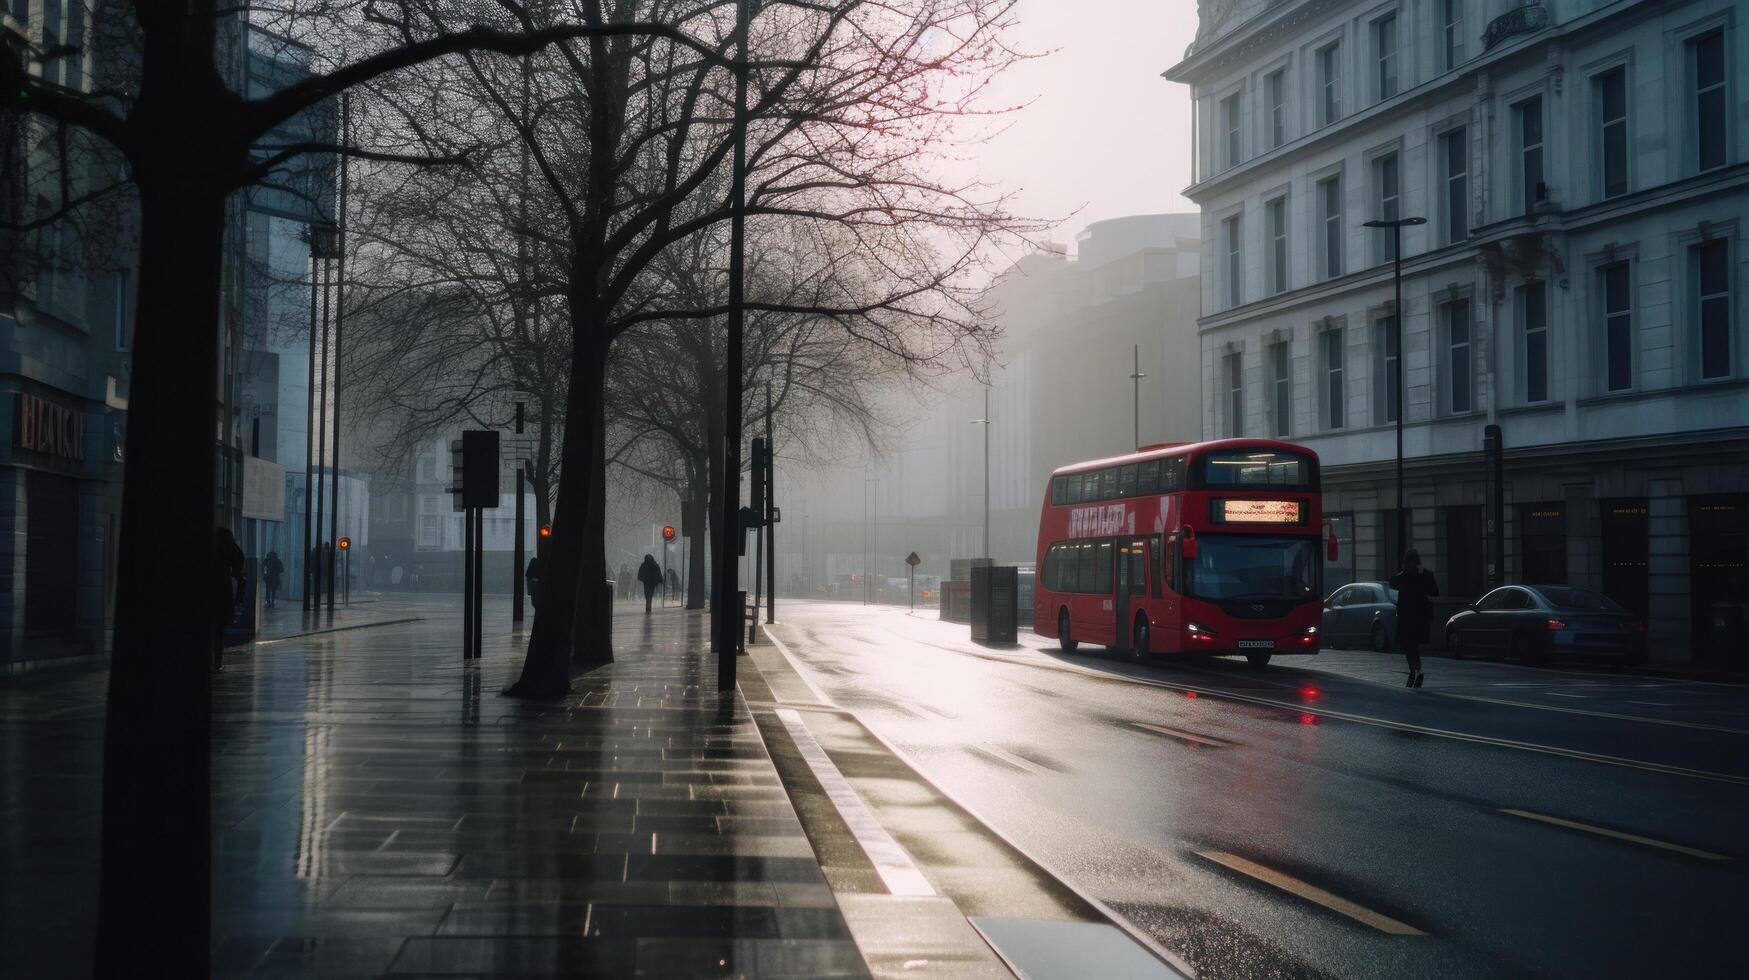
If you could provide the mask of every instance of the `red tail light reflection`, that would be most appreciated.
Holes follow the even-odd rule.
[[[1198,697],[1198,693],[1193,690],[1188,690],[1184,692],[1187,698],[1194,699]]]
[[[1314,700],[1321,696],[1321,691],[1316,687],[1310,683],[1304,683],[1298,689],[1298,694],[1303,698],[1309,700]]]
[[[1320,723],[1320,717],[1314,714],[1302,712],[1299,716],[1299,724],[1315,726]]]

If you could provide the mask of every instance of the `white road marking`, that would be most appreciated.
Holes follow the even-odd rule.
[[[968,745],[968,748],[1006,765],[1036,775],[1044,775],[1048,770],[1024,758],[993,744],[986,743]]]
[[[1132,722],[1135,727],[1198,745],[1213,747],[1235,747],[1237,743],[1201,735],[1177,729],[1150,723]]]
[[[1630,833],[1512,808],[1500,808],[1499,812],[1570,829],[1574,829],[1687,855],[1709,861],[1728,862],[1733,859],[1727,856]]]
[[[809,731],[799,712],[789,708],[778,708],[773,712],[782,722],[818,781],[892,894],[902,896],[934,896],[936,892],[902,847],[886,831]]]
[[[1206,859],[1336,912],[1379,931],[1394,935],[1413,936],[1427,935],[1423,931],[1381,913],[1366,908],[1318,887],[1229,852],[1213,851],[1198,851],[1198,855]]]
[[[1588,699],[1588,695],[1579,695],[1556,692],[1548,692],[1548,696],[1555,697],[1559,697],[1575,699]]]

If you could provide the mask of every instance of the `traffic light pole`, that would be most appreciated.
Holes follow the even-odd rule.
[[[768,384],[765,425],[766,445],[765,511],[763,517],[765,523],[766,579],[767,624],[775,623],[775,512],[775,454],[772,393]]]
[[[464,652],[464,664],[474,659],[473,643],[474,631],[473,627],[474,609],[472,599],[475,570],[474,563],[474,546],[473,535],[474,531],[473,508],[465,507],[463,511],[464,519],[464,562],[462,590],[464,621],[463,626]]]
[[[524,622],[524,597],[525,586],[523,574],[526,559],[524,539],[525,517],[525,470],[523,460],[518,458],[516,469],[516,491],[514,533],[514,555],[512,572],[513,582],[513,604],[512,623]],[[515,406],[515,434],[520,437],[524,431],[525,404],[518,401]],[[518,439],[516,452],[521,452],[521,443]]]

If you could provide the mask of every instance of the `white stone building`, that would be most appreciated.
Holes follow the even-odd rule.
[[[1191,86],[1195,107],[1193,198],[1203,209],[1201,330],[1205,436],[1280,436],[1312,446],[1325,461],[1326,504],[1347,544],[1326,585],[1388,572],[1403,546],[1417,546],[1452,596],[1474,596],[1494,581],[1561,581],[1602,589],[1648,617],[1654,656],[1738,670],[1749,666],[1742,624],[1749,612],[1749,252],[1749,123],[1743,5],[1725,0],[1388,0],[1204,0],[1198,38],[1166,78]],[[1362,222],[1411,216],[1428,223],[1403,229],[1403,343],[1407,542],[1395,542],[1395,349],[1391,234]],[[1503,561],[1490,568],[1484,521],[1483,433],[1498,424],[1505,450]]]

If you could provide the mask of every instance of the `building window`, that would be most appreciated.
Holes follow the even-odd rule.
[[[1442,203],[1442,215],[1446,244],[1458,242],[1468,237],[1468,203],[1467,176],[1468,148],[1465,128],[1459,127],[1439,136],[1441,171],[1445,192]]]
[[[1392,424],[1398,420],[1401,404],[1399,381],[1399,340],[1395,315],[1378,318],[1376,322],[1377,341],[1374,348],[1381,353],[1377,361],[1377,381],[1375,385],[1375,416],[1378,424]]]
[[[1633,342],[1630,293],[1629,263],[1624,261],[1602,267],[1599,271],[1599,282],[1603,315],[1602,334],[1606,390],[1611,392],[1631,389],[1633,382],[1632,366]]]
[[[1519,176],[1522,214],[1533,214],[1538,204],[1546,198],[1543,165],[1543,106],[1541,96],[1520,101],[1514,108],[1516,134],[1520,159]]]
[[[1549,345],[1547,325],[1547,300],[1545,283],[1537,281],[1524,284],[1518,291],[1518,312],[1522,330],[1522,346],[1525,402],[1535,403],[1548,400],[1548,377]]]
[[[1465,298],[1448,302],[1441,307],[1442,330],[1446,346],[1446,407],[1449,414],[1463,414],[1471,411],[1472,401],[1471,321],[1469,301]]]
[[[119,270],[114,275],[115,294],[113,300],[116,350],[127,351],[131,349],[133,328],[132,317],[132,301],[131,278],[127,270]]]
[[[1321,229],[1319,244],[1319,255],[1323,278],[1328,279],[1343,275],[1343,239],[1342,190],[1340,175],[1318,182]]]
[[[1399,158],[1396,152],[1376,157],[1373,163],[1373,181],[1375,190],[1374,217],[1379,220],[1394,221],[1400,216],[1400,189]],[[1376,262],[1391,262],[1395,257],[1397,231],[1392,228],[1373,229],[1374,240],[1373,249]]]
[[[1289,342],[1281,341],[1270,347],[1270,362],[1272,366],[1273,380],[1271,388],[1274,430],[1273,435],[1280,439],[1291,436],[1292,400],[1291,355]]]
[[[1379,18],[1373,22],[1374,47],[1376,62],[1376,88],[1378,101],[1383,101],[1395,95],[1398,90],[1398,21],[1394,12]]]
[[[1224,168],[1231,168],[1241,162],[1241,124],[1240,93],[1236,92],[1221,101],[1220,106],[1222,130],[1224,134]]]
[[[1728,121],[1724,35],[1721,29],[1688,41],[1690,72],[1692,82],[1697,169],[1703,171],[1723,166],[1726,162]]]
[[[1689,247],[1694,307],[1698,313],[1700,371],[1702,379],[1724,378],[1732,375],[1729,245],[1726,239],[1713,239]]]
[[[1271,148],[1280,147],[1286,140],[1285,68],[1270,73],[1265,79],[1265,92],[1269,116]]]
[[[1265,208],[1267,231],[1270,239],[1269,264],[1268,274],[1271,294],[1288,290],[1288,246],[1286,208],[1287,199],[1284,195],[1266,203]]]
[[[1340,67],[1340,42],[1325,46],[1316,52],[1316,61],[1318,77],[1319,125],[1326,126],[1332,124],[1341,118]]]
[[[1624,67],[1617,67],[1595,77],[1594,84],[1598,109],[1600,185],[1602,198],[1609,198],[1625,194],[1628,189],[1628,160],[1627,99]]]
[[[1464,59],[1464,37],[1463,0],[1441,0],[1441,37],[1443,60],[1442,68],[1447,71],[1455,69]]]
[[[1227,290],[1227,304],[1229,308],[1239,306],[1243,301],[1242,278],[1243,270],[1241,217],[1236,215],[1223,221],[1223,234],[1226,252],[1225,275]]]
[[[1226,356],[1226,379],[1229,392],[1228,405],[1228,437],[1241,437],[1244,433],[1244,407],[1241,353],[1235,352]]]
[[[1343,329],[1330,329],[1321,334],[1324,389],[1323,421],[1327,430],[1344,428],[1346,415],[1345,410]]]

